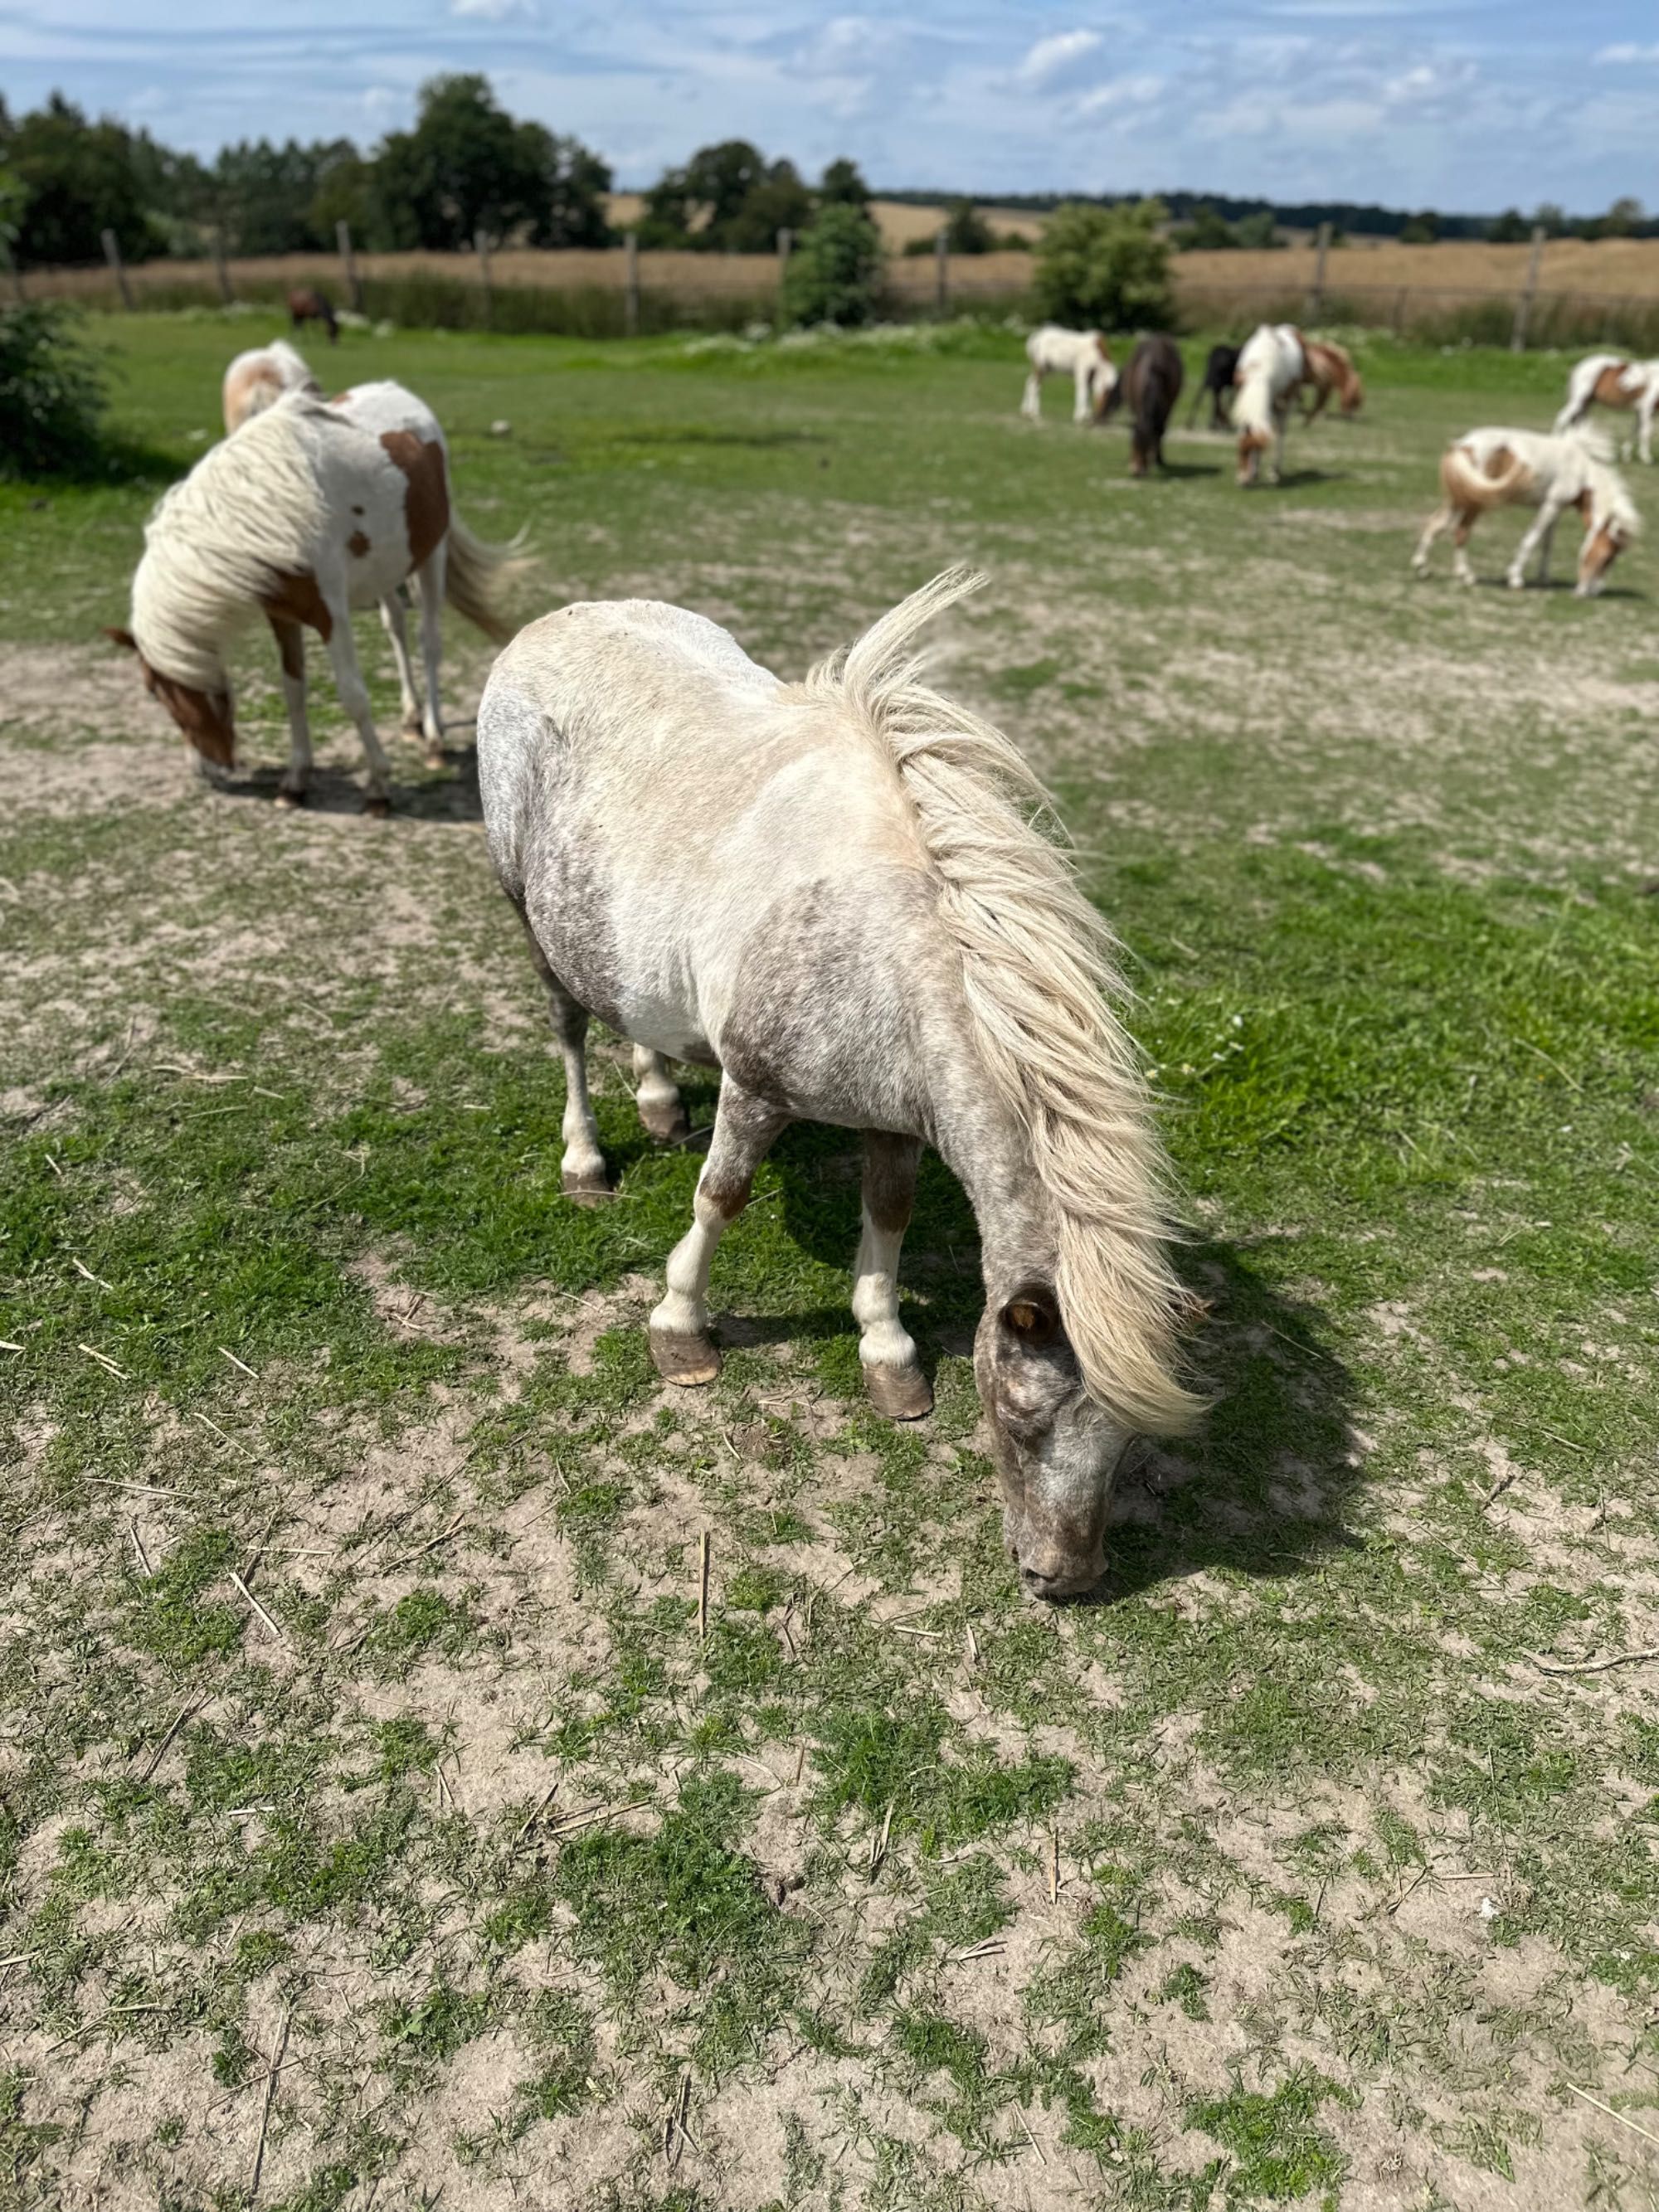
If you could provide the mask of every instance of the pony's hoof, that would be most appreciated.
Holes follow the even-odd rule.
[[[424,732],[424,719],[418,707],[404,714],[399,728],[404,735],[416,738],[423,738]]]
[[[682,1144],[690,1134],[689,1117],[683,1102],[677,1099],[671,1107],[640,1107],[641,1122],[647,1133],[656,1142],[665,1144]]]
[[[363,810],[364,815],[377,818],[386,818],[392,809],[390,797],[386,794],[371,793],[365,797]]]
[[[615,1194],[603,1169],[597,1171],[574,1172],[567,1170],[562,1174],[562,1188],[564,1195],[576,1204],[591,1206],[600,1205],[609,1200]]]
[[[675,1333],[652,1328],[648,1334],[653,1359],[661,1378],[673,1386],[691,1388],[709,1384],[718,1377],[720,1368],[720,1354],[707,1334]]]
[[[423,765],[429,770],[441,770],[448,766],[447,756],[441,744],[428,745],[423,752]]]
[[[285,808],[297,808],[307,805],[308,793],[302,789],[297,790],[280,786],[276,795],[276,802],[278,806]]]
[[[897,1421],[912,1421],[924,1418],[933,1411],[933,1395],[919,1366],[913,1363],[899,1366],[871,1363],[862,1368],[866,1393],[873,1409],[884,1417]]]

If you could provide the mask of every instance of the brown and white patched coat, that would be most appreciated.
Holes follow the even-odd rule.
[[[1488,426],[1468,433],[1454,441],[1441,459],[1443,502],[1425,526],[1413,556],[1413,568],[1424,574],[1434,542],[1449,528],[1454,531],[1454,574],[1466,586],[1476,580],[1465,552],[1468,539],[1480,514],[1501,506],[1524,505],[1537,508],[1537,518],[1517,545],[1505,578],[1511,589],[1523,587],[1525,566],[1535,550],[1539,556],[1538,581],[1546,581],[1553,533],[1560,517],[1569,507],[1579,512],[1584,529],[1577,584],[1578,596],[1591,597],[1601,589],[1613,559],[1639,533],[1640,521],[1626,486],[1598,439],[1583,429],[1563,435]]]

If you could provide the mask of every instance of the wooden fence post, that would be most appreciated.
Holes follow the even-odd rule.
[[[1305,319],[1310,323],[1317,322],[1322,311],[1325,285],[1327,256],[1329,246],[1332,226],[1328,220],[1320,222],[1316,235],[1315,273],[1305,301]]]
[[[1545,234],[1542,225],[1534,225],[1531,237],[1531,248],[1525,287],[1516,301],[1510,344],[1511,352],[1520,353],[1525,349],[1532,307],[1537,287]]]
[[[640,320],[641,298],[638,240],[636,233],[629,229],[625,237],[624,333],[631,337],[638,334]]]
[[[778,274],[779,289],[778,318],[781,320],[788,265],[793,246],[793,233],[788,227],[780,228],[777,235]]]
[[[337,244],[342,263],[345,287],[352,310],[359,313],[363,313],[363,298],[362,286],[355,261],[349,222],[343,218],[337,222]]]
[[[942,228],[936,235],[935,245],[936,283],[936,307],[941,317],[948,313],[950,301],[948,234]]]
[[[128,276],[124,266],[116,235],[112,228],[105,228],[102,233],[102,242],[106,258],[116,279],[124,308],[130,313],[134,304]]]
[[[212,234],[212,251],[221,303],[228,307],[234,301],[234,293],[227,262],[222,225],[215,224]]]
[[[474,245],[479,260],[485,327],[490,327],[493,323],[493,294],[489,256],[489,242],[488,231],[481,228],[475,232]]]

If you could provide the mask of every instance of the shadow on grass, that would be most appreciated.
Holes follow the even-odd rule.
[[[429,780],[413,784],[398,781],[394,762],[392,804],[392,818],[475,824],[483,818],[475,744],[446,747],[447,775],[428,771]],[[362,815],[365,811],[365,786],[362,769],[355,772],[319,764],[313,769],[303,811],[325,816]],[[247,771],[215,778],[216,788],[225,798],[278,804],[282,769],[275,765],[263,765]]]

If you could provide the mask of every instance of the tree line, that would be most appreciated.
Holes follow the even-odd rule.
[[[97,261],[107,229],[128,261],[204,255],[218,235],[228,254],[240,258],[333,249],[340,220],[364,251],[464,249],[483,230],[492,240],[546,247],[602,247],[617,241],[605,208],[613,178],[608,163],[574,137],[507,114],[483,75],[446,74],[421,87],[415,124],[365,152],[349,140],[241,142],[205,162],[111,118],[93,119],[58,93],[33,112],[15,118],[0,97],[0,229],[20,267]],[[772,251],[781,228],[800,234],[829,206],[866,209],[870,191],[851,161],[833,161],[812,185],[787,161],[769,161],[745,140],[704,148],[651,188],[637,229],[641,246],[737,252]]]

